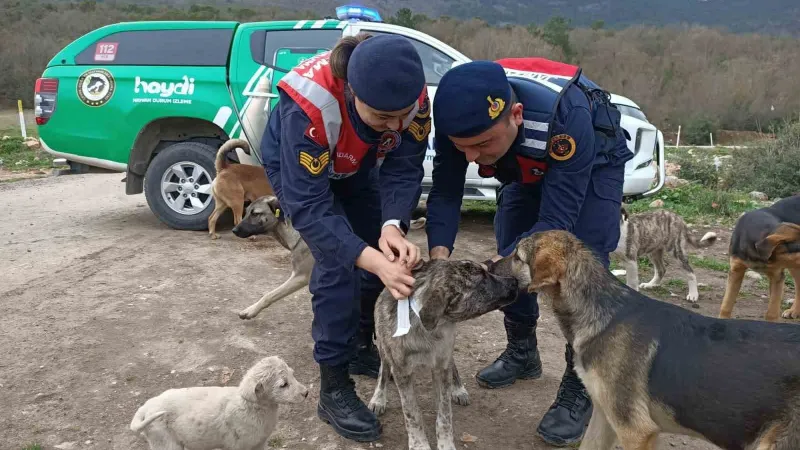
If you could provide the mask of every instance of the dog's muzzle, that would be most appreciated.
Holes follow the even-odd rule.
[[[260,227],[249,223],[244,221],[242,221],[231,230],[233,234],[240,238],[247,238],[254,235],[263,234],[264,230]]]

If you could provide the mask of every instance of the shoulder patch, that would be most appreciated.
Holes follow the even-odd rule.
[[[426,139],[429,135],[431,131],[431,125],[432,121],[429,117],[427,120],[421,121],[416,120],[412,121],[407,130],[416,141],[421,142]]]
[[[574,154],[576,150],[576,144],[574,139],[570,135],[564,134],[558,134],[560,135],[553,136],[550,141],[550,146],[549,155],[554,159],[558,161],[565,161],[571,158]]]
[[[317,157],[311,156],[308,152],[300,151],[299,154],[299,164],[304,168],[313,176],[319,176],[329,164],[330,156],[329,152],[325,151]]]
[[[415,117],[418,119],[427,119],[430,115],[431,111],[429,99],[426,94],[426,96],[424,100]]]
[[[313,124],[309,123],[305,130],[304,135],[307,139],[320,146],[324,146],[320,140],[319,132]]]

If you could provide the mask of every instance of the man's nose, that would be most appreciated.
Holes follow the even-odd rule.
[[[386,125],[388,129],[400,132],[402,126],[402,122],[401,118],[394,118],[392,119],[388,119],[386,123]]]
[[[479,152],[475,150],[466,149],[465,151],[464,149],[465,156],[468,162],[472,163],[473,162],[480,156],[480,152]]]

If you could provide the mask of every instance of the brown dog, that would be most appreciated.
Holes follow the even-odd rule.
[[[215,202],[215,208],[208,220],[209,233],[212,240],[220,237],[215,233],[216,223],[220,216],[228,207],[233,210],[234,225],[238,225],[243,217],[245,200],[252,202],[261,197],[274,194],[264,171],[263,167],[246,164],[228,164],[225,158],[227,152],[238,147],[242,148],[246,153],[250,155],[250,147],[248,142],[243,139],[230,139],[219,148],[215,159],[216,177],[212,183],[212,192]]]
[[[771,206],[748,212],[741,216],[735,226],[729,246],[730,266],[726,288],[719,314],[719,318],[730,318],[746,271],[749,268],[766,275],[769,281],[769,303],[764,319],[774,322],[781,316],[781,304],[783,299],[785,275],[783,270],[788,269],[796,282],[800,282],[800,194],[776,202]],[[782,313],[782,318],[793,319],[800,318],[800,290],[795,286],[795,301],[791,308]]]
[[[553,230],[534,234],[519,241],[512,254],[492,265],[491,272],[499,276],[512,276],[518,280],[519,288],[538,293],[541,301],[549,304],[566,339],[574,347],[574,367],[589,392],[595,409],[579,450],[612,450],[616,440],[624,450],[656,450],[659,433],[669,433],[697,437],[729,450],[800,450],[800,359],[794,358],[800,341],[800,329],[797,325],[756,320],[728,320],[705,316],[672,304],[650,298],[625,285],[606,269],[584,243],[566,231]]]

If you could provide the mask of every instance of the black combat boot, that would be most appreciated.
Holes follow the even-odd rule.
[[[331,366],[320,364],[321,377],[320,396],[318,407],[318,415],[320,419],[329,424],[340,436],[359,442],[370,442],[378,440],[381,435],[381,425],[377,418],[360,399],[355,390],[355,384],[347,372],[347,365]]]
[[[357,339],[357,350],[355,358],[350,362],[349,369],[350,375],[364,375],[374,379],[378,378],[380,366],[380,357],[376,346],[373,341],[373,332],[371,329],[367,330],[362,329],[359,333]]]
[[[476,376],[478,385],[485,388],[499,388],[511,385],[518,379],[535,379],[541,377],[542,369],[535,332],[536,326],[521,325],[505,317],[504,324],[506,329],[508,342],[506,350],[500,355],[496,361],[479,372]]]
[[[592,414],[593,408],[591,400],[583,384],[575,372],[573,363],[574,351],[568,343],[565,354],[567,365],[556,399],[542,419],[537,429],[537,433],[548,444],[559,447],[571,445],[581,440]]]

